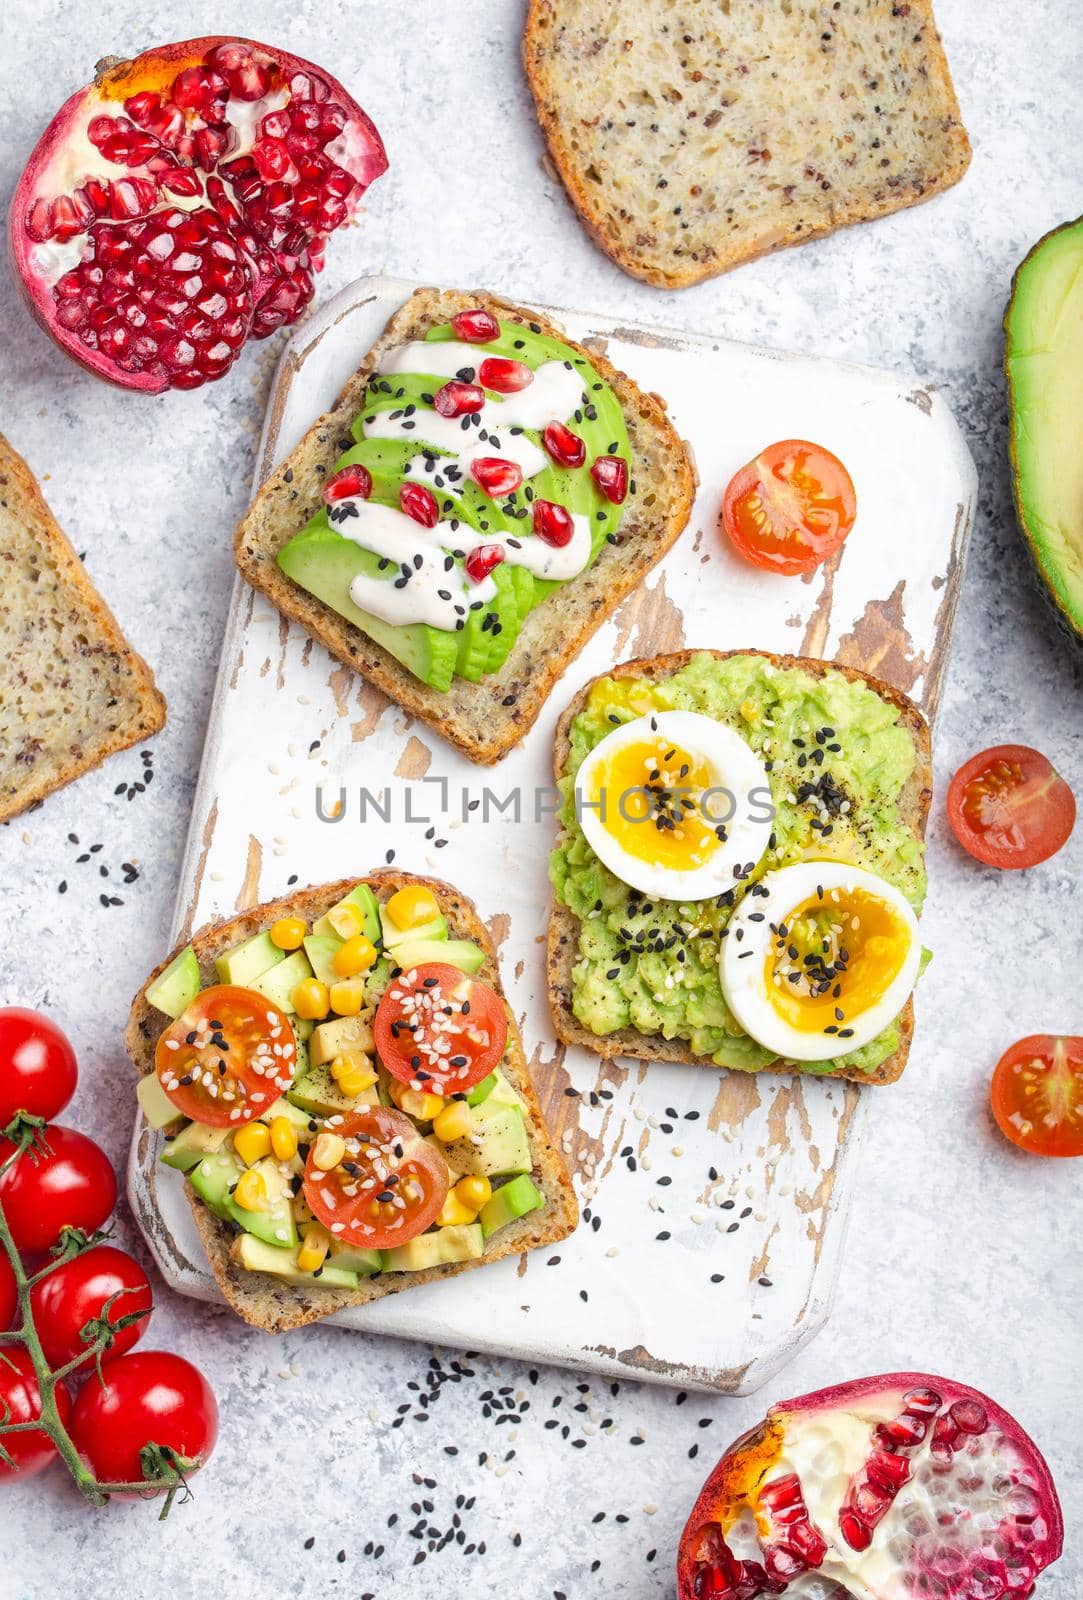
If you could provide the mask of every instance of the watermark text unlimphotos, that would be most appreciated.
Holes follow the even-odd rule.
[[[560,814],[566,797],[556,785],[512,785],[501,789],[488,784],[455,786],[445,776],[426,776],[378,788],[318,785],[313,800],[317,821],[337,825],[349,819],[362,826],[397,825],[428,827],[452,820],[467,823],[541,823]],[[586,812],[594,812],[604,825],[619,817],[624,823],[659,826],[660,817],[695,818],[717,833],[739,816],[760,824],[769,824],[775,815],[770,789],[760,785],[741,795],[722,785],[699,789],[687,786],[668,787],[662,795],[654,787],[640,786],[613,791],[604,787],[589,795],[577,786],[574,791],[575,814],[581,822]]]

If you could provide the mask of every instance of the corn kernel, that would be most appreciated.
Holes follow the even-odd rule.
[[[331,1241],[328,1231],[317,1223],[306,1229],[303,1241],[298,1251],[297,1264],[302,1271],[313,1272],[322,1267],[328,1253]]]
[[[252,1122],[238,1129],[234,1135],[234,1145],[237,1154],[247,1167],[251,1167],[257,1161],[267,1156],[271,1148],[271,1135],[267,1126],[261,1122]]]
[[[362,932],[364,924],[363,916],[357,906],[351,903],[346,903],[332,908],[327,914],[327,920],[338,936],[345,941]]]
[[[431,1122],[441,1113],[445,1103],[441,1096],[426,1092],[407,1089],[401,1089],[397,1096],[393,1095],[401,1110],[419,1122]]]
[[[492,1187],[489,1179],[483,1176],[470,1175],[462,1178],[454,1187],[454,1194],[458,1202],[475,1216],[489,1200],[492,1195]]]
[[[316,1167],[325,1172],[333,1171],[344,1158],[346,1151],[345,1141],[340,1135],[324,1131],[319,1134],[312,1148],[312,1158]]]
[[[277,948],[290,951],[298,949],[302,944],[306,930],[306,924],[300,917],[285,917],[277,920],[270,929],[270,939]]]
[[[465,1207],[452,1190],[448,1195],[437,1218],[438,1226],[453,1226],[473,1222],[477,1214]]]
[[[387,913],[398,929],[405,931],[421,926],[439,916],[439,906],[432,892],[426,888],[415,885],[402,888],[390,897],[387,903]]]
[[[434,1120],[433,1131],[442,1142],[451,1142],[465,1137],[471,1125],[472,1118],[470,1109],[465,1101],[454,1100],[449,1102]]]
[[[330,1068],[333,1077],[344,1095],[353,1098],[370,1088],[377,1082],[377,1073],[372,1068],[368,1057],[361,1051],[349,1051],[333,1058]]]
[[[244,1172],[238,1180],[233,1190],[233,1199],[238,1206],[245,1210],[255,1212],[265,1210],[268,1204],[268,1196],[265,1182],[261,1173],[253,1167]]]
[[[297,1133],[290,1119],[282,1114],[272,1118],[269,1129],[271,1148],[276,1158],[281,1161],[289,1160],[297,1153],[298,1143]]]
[[[364,1006],[364,981],[361,976],[345,979],[330,986],[330,1003],[332,1011],[341,1016],[353,1016],[358,1014]]]
[[[324,983],[313,977],[301,981],[292,989],[291,1000],[297,1014],[302,1018],[312,1020],[319,1020],[327,1015],[330,1003],[328,988]]]
[[[362,934],[358,934],[346,941],[335,953],[332,959],[332,966],[335,973],[339,978],[350,978],[366,971],[374,964],[377,958],[376,948],[368,938]]]

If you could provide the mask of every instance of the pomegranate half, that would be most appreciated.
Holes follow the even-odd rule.
[[[1019,1600],[1033,1592],[1035,1577],[1061,1554],[1063,1526],[1056,1490],[1041,1453],[1015,1420],[985,1395],[953,1381],[915,1372],[867,1378],[780,1403],[723,1457],[704,1486],[681,1537],[678,1555],[679,1600],[750,1600],[781,1594],[813,1600]]]
[[[327,236],[348,221],[368,185],[388,167],[382,141],[370,119],[334,78],[305,60],[246,39],[203,38],[150,49],[132,60],[101,62],[95,82],[68,99],[38,142],[16,189],[10,220],[10,243],[15,268],[35,318],[67,353],[107,381],[148,392],[193,388],[225,374],[246,341],[296,321],[312,298]]]

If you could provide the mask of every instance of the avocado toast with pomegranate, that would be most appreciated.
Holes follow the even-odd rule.
[[[479,763],[496,761],[526,733],[569,659],[678,538],[690,513],[694,481],[687,453],[660,405],[593,349],[577,346],[549,319],[486,294],[418,289],[395,315],[338,400],[265,484],[235,533],[235,559],[245,578],[349,665]]]
[[[549,1138],[486,931],[470,901],[436,880],[387,871],[303,891],[200,930],[153,973],[134,1000],[125,1043],[140,1074],[138,1096],[146,1119],[168,1139],[160,1159],[186,1175],[186,1191],[215,1277],[227,1301],[246,1321],[273,1332],[300,1326],[339,1310],[564,1238],[576,1225],[577,1211],[568,1171]]]

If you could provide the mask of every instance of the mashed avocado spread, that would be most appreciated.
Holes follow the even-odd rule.
[[[570,754],[563,778],[562,833],[549,868],[556,895],[580,920],[579,957],[573,969],[572,1008],[579,1023],[598,1036],[631,1027],[646,1035],[687,1041],[693,1052],[726,1067],[755,1071],[775,1058],[740,1029],[723,997],[718,967],[720,936],[738,902],[767,871],[806,860],[837,860],[866,868],[893,884],[919,912],[926,891],[922,841],[899,812],[899,799],[913,771],[917,752],[897,708],[860,680],[851,682],[837,669],[818,675],[749,654],[721,660],[702,652],[665,680],[599,679],[570,729]],[[718,898],[694,903],[649,899],[620,881],[591,851],[575,813],[574,777],[586,755],[615,726],[652,711],[674,709],[702,712],[734,729],[765,762],[776,812],[769,848],[752,873]],[[800,1063],[800,1070],[825,1074],[841,1068],[872,1073],[901,1042],[897,1019],[866,1046],[831,1060]]]

